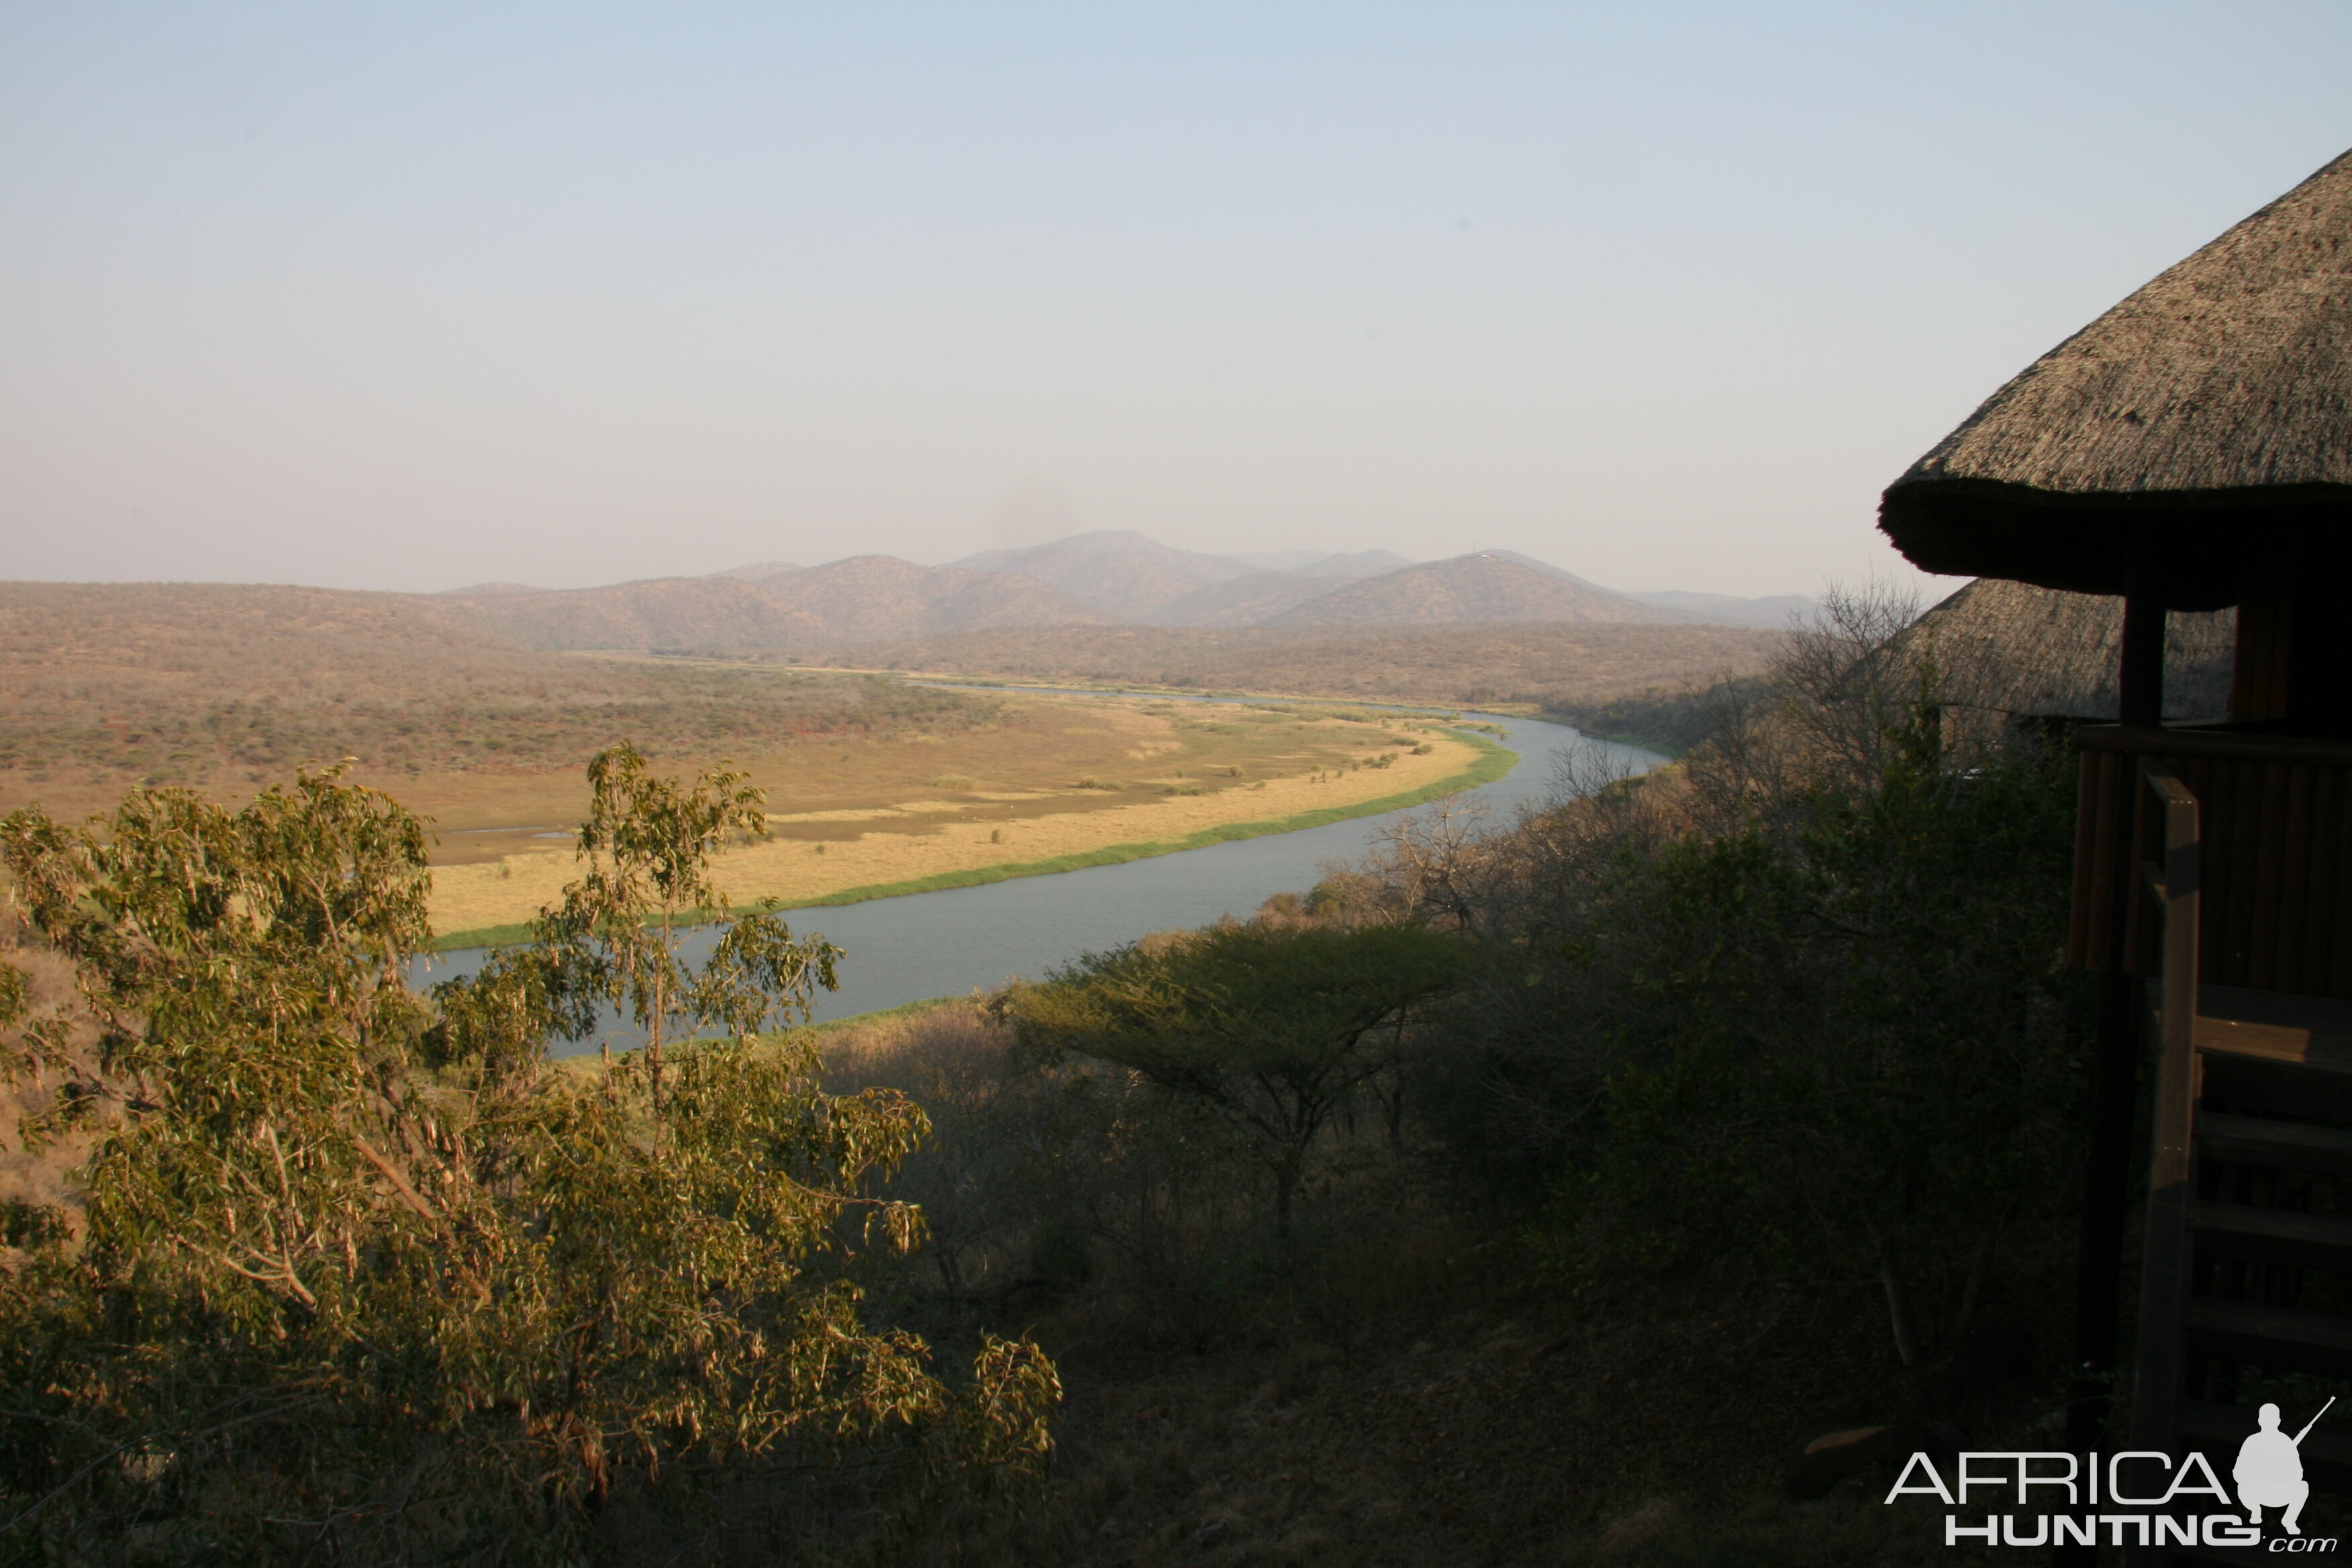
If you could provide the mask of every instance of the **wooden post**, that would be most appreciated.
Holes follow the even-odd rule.
[[[2126,595],[2118,677],[2120,721],[2126,727],[2157,728],[2162,721],[2166,610],[2162,601],[2147,592],[2129,592]]]
[[[2198,802],[2179,778],[2151,761],[2144,776],[2160,802],[2164,859],[2147,872],[2164,910],[2158,1058],[2131,1432],[2134,1447],[2170,1451],[2181,1388],[2181,1343],[2189,1284],[2190,1241],[2186,1222],[2193,1187],[2193,1133],[2198,1076],[2194,1037],[2197,1009],[2200,826]]]
[[[2121,1300],[2121,1276],[2140,1050],[2139,979],[2113,969],[2098,975],[2098,1018],[2088,1065],[2089,1137],[2083,1167],[2073,1360],[2075,1373],[2069,1389],[2065,1443],[2076,1453],[2103,1447],[2113,1399]]]

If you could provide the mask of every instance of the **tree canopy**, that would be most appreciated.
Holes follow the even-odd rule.
[[[1121,1063],[1159,1084],[1211,1103],[1254,1139],[1274,1183],[1277,1226],[1287,1232],[1294,1196],[1310,1150],[1336,1113],[1375,1079],[1400,1065],[1376,1033],[1456,984],[1465,959],[1458,941],[1425,927],[1407,924],[1341,926],[1231,923],[1087,955],[1038,984],[1018,984],[1003,994],[999,1006],[1030,1045]]]
[[[589,873],[540,924],[541,942],[420,997],[404,974],[426,938],[425,826],[390,799],[326,770],[230,811],[180,789],[136,790],[109,822],[69,828],[32,809],[0,819],[0,861],[37,937],[72,964],[78,1000],[37,1009],[17,967],[0,964],[0,1067],[54,1092],[22,1136],[85,1149],[79,1210],[12,1215],[0,1303],[0,1540],[108,1542],[121,1560],[257,1563],[329,1551],[351,1560],[574,1558],[588,1517],[625,1475],[657,1492],[706,1466],[883,1453],[931,1478],[1033,1475],[1045,1452],[1055,1373],[1030,1345],[985,1341],[969,1380],[943,1381],[921,1340],[862,1325],[856,1256],[916,1245],[921,1215],[871,1191],[928,1132],[921,1110],[896,1093],[823,1094],[806,1040],[761,1037],[831,982],[833,953],[765,910],[730,921],[712,963],[683,971],[659,922],[709,893],[707,861],[721,826],[756,827],[757,795],[731,778],[659,782],[621,751],[601,758]],[[617,994],[659,1030],[666,1016],[726,1032],[674,1051],[658,1104],[650,1049],[582,1072],[549,1064],[544,1047]]]

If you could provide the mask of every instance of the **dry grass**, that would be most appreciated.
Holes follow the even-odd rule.
[[[1248,710],[1213,710],[1165,703],[1032,696],[1007,700],[1005,723],[946,739],[841,744],[744,764],[770,792],[771,837],[724,852],[717,865],[721,887],[739,903],[773,897],[796,905],[845,891],[1001,866],[1035,864],[1119,846],[1167,842],[1234,824],[1277,820],[1417,791],[1467,772],[1481,753],[1433,724]],[[435,929],[445,933],[500,926],[529,919],[576,874],[568,839],[520,830],[466,835],[466,848],[442,851],[432,899]],[[499,795],[507,816],[554,825],[577,819],[585,791],[576,781],[542,780],[529,807],[520,788]],[[397,792],[448,826],[456,802],[413,785]],[[465,802],[465,819],[478,819],[488,800]]]
[[[370,782],[440,797],[470,826],[540,822],[533,795],[548,774],[570,779],[600,748],[625,738],[656,757],[776,754],[837,739],[955,733],[998,719],[991,699],[856,677],[655,660],[572,658],[514,647],[454,619],[444,606],[411,596],[233,584],[0,584],[0,811],[37,801],[60,816],[103,810],[139,782],[190,785],[235,802],[300,764],[355,757]]]

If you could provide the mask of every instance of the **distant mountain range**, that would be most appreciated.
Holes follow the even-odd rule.
[[[439,595],[473,620],[529,645],[547,648],[824,648],[980,630],[1124,625],[1153,627],[1360,626],[1578,622],[1780,626],[1810,602],[1795,595],[1757,599],[1679,592],[1624,594],[1600,587],[1557,567],[1506,550],[1417,563],[1385,551],[1220,555],[1170,548],[1138,532],[1089,531],[1029,549],[988,551],[935,568],[885,555],[856,556],[814,567],[765,561],[704,576],[654,579],[582,590],[541,590],[509,583],[484,584]]]

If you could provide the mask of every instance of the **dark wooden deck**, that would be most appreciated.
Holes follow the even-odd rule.
[[[2139,779],[2149,763],[2179,778],[2198,804],[2200,821],[2200,979],[2206,984],[2352,1001],[2352,743],[2246,732],[2221,726],[2151,730],[2100,725],[2076,731],[2082,763],[2070,958],[2085,968],[2154,976],[2160,967],[2152,908],[2134,895],[2141,864],[2153,853],[2158,809]]]
[[[2146,999],[2144,1045],[2155,1066],[2137,1328],[2131,1364],[2131,1447],[2172,1453],[2199,1448],[2225,1478],[2260,1404],[2282,1376],[2352,1383],[2352,745],[2211,729],[2158,730],[2088,727],[2077,732],[2084,755],[2071,946],[2077,963],[2123,977]],[[2339,1496],[2352,1480],[2352,1421],[2314,1432],[2305,1452],[2307,1479]],[[2241,1553],[2178,1552],[2127,1549],[2126,1563],[2235,1560]],[[2292,1426],[2312,1412],[2287,1410]]]

